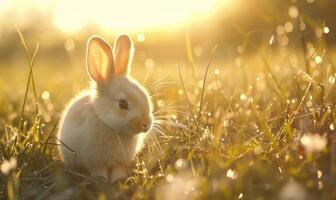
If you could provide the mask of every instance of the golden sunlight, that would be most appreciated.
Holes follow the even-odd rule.
[[[69,1],[67,0],[59,0],[53,9],[53,23],[65,32],[75,32],[79,30],[84,26],[88,24],[94,24],[105,30],[135,30],[153,28],[171,24],[183,23],[191,17],[195,15],[201,15],[205,17],[210,15],[213,8],[220,3],[216,0],[145,0],[141,1],[133,0],[100,0],[85,2],[78,0]]]
[[[97,0],[93,1],[75,0],[28,0],[24,1],[18,0],[0,0],[0,17],[6,13],[10,16],[15,16],[15,23],[24,24],[32,17],[31,13],[37,14],[39,13],[48,20],[50,20],[50,24],[53,25],[65,33],[75,33],[86,27],[94,27],[99,28],[105,32],[125,31],[129,32],[160,28],[167,28],[177,27],[185,25],[188,21],[198,19],[205,20],[209,19],[219,8],[229,8],[234,4],[232,0]]]
[[[106,32],[125,31],[129,32],[136,31],[140,31],[158,28],[165,28],[170,25],[170,27],[178,25],[185,25],[190,19],[198,19],[207,20],[212,16],[218,8],[227,8],[233,4],[233,0],[140,0],[97,0],[93,1],[73,0],[28,0],[24,1],[16,0],[0,0],[0,17],[6,13],[15,17],[15,23],[24,24],[29,20],[30,13],[40,13],[53,25],[65,33],[76,33],[86,27],[93,26]],[[0,22],[5,23],[6,21],[0,19]]]

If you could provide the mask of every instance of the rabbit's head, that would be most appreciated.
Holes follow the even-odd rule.
[[[147,90],[130,77],[130,69],[134,50],[131,38],[127,35],[121,35],[116,40],[113,51],[108,42],[97,36],[91,37],[88,41],[87,48],[86,61],[88,73],[95,83],[94,91],[95,95],[91,98],[94,101],[93,106],[97,117],[117,133],[131,135],[149,131],[152,126],[152,105]]]

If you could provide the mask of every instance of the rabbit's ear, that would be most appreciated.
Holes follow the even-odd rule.
[[[87,45],[86,60],[87,69],[90,76],[90,77],[98,83],[104,83],[108,80],[110,79],[113,74],[114,63],[112,51],[110,46],[106,41],[101,38],[97,36],[92,36],[88,41]]]
[[[127,76],[129,74],[130,70],[131,61],[133,57],[134,52],[133,43],[131,39],[128,35],[120,35],[116,40],[114,48],[114,52],[115,66],[114,71],[115,75],[123,75]]]

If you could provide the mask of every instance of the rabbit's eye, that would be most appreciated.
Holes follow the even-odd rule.
[[[129,108],[127,100],[123,99],[120,99],[119,102],[119,107],[122,109],[128,110]]]

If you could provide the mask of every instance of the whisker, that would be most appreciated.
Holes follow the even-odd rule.
[[[154,132],[163,136],[163,137],[167,137],[167,135],[157,127],[155,126],[153,126],[153,132]]]
[[[170,112],[174,112],[184,114],[188,112],[182,110],[182,109],[186,109],[186,107],[184,106],[172,106],[168,107],[160,108],[153,113],[153,115],[160,113]],[[178,109],[180,110],[175,110]]]
[[[165,81],[167,82],[160,82],[156,84],[149,88],[149,91],[153,93],[155,91],[162,88],[167,87],[170,85],[175,84],[175,82],[171,82]]]
[[[171,126],[178,128],[187,128],[187,126],[183,124],[181,124],[177,122],[170,120],[157,120],[159,121],[154,121],[154,125],[155,124],[161,125],[168,126],[166,125]]]
[[[170,106],[161,107],[159,110],[176,109],[185,109],[188,107],[184,106],[172,106],[174,105]]]
[[[161,153],[162,149],[162,148],[159,141],[155,135],[153,134],[151,134],[151,136],[157,145],[157,146]]]
[[[155,154],[154,153],[153,144],[152,146],[153,143],[152,138],[149,136],[148,136],[145,142],[147,145],[146,145],[148,149],[148,153],[150,156],[151,158],[153,154],[154,156]]]
[[[149,152],[153,155],[151,156],[157,155],[157,152],[162,152],[162,148],[160,144],[160,143],[156,137],[156,136],[151,133],[149,133],[147,139],[150,141],[146,141],[146,143],[149,149]],[[155,132],[154,130],[153,132]]]
[[[165,79],[169,74],[168,72],[167,74],[156,80],[147,87],[149,92],[151,89],[152,91],[152,88],[161,83],[163,83],[161,81]]]
[[[153,82],[149,87],[153,85],[158,83],[159,82],[163,80],[167,77],[168,77],[169,73],[168,73],[164,75],[158,79]]]

